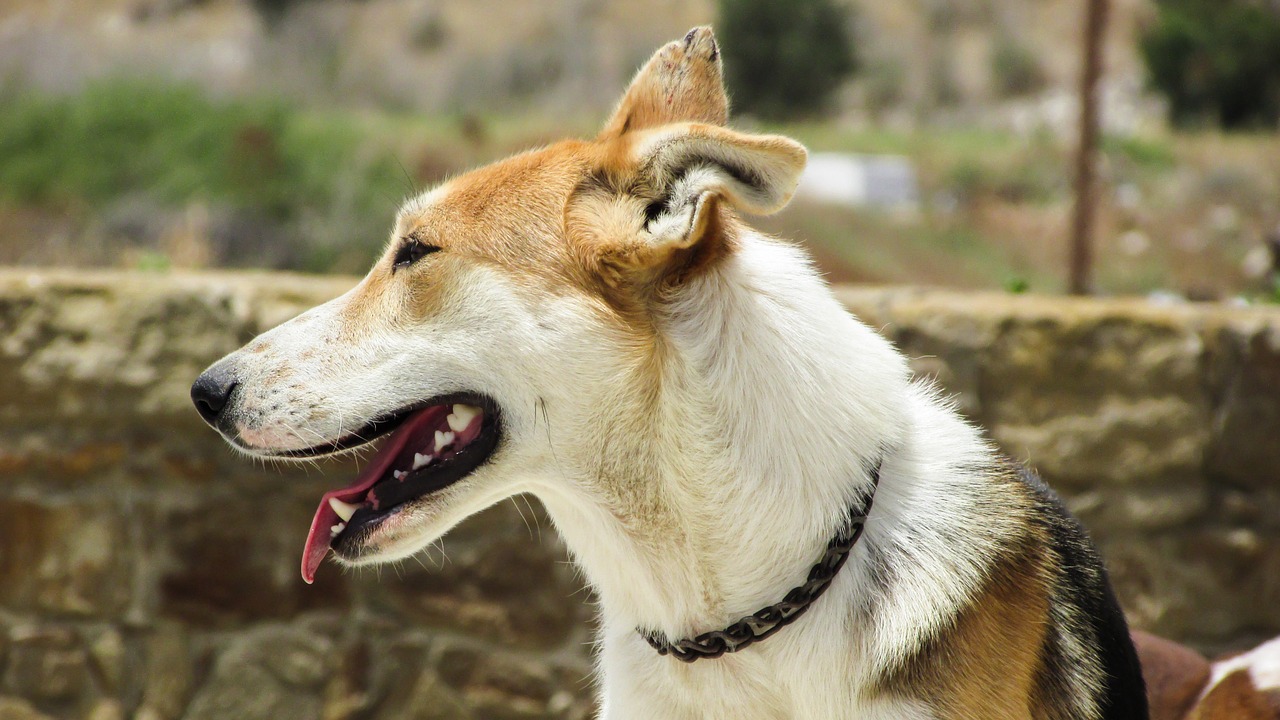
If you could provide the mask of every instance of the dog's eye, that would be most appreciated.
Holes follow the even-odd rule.
[[[411,265],[422,257],[431,253],[439,251],[439,247],[425,244],[416,240],[407,240],[399,249],[395,257],[393,264],[393,269],[401,269],[406,268]]]

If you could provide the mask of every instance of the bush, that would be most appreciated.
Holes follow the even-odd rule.
[[[1141,37],[1141,50],[1148,68],[1152,85],[1169,99],[1170,120],[1179,126],[1213,124],[1230,129],[1277,125],[1280,120],[1280,7],[1262,0],[1158,0],[1158,21]]]
[[[286,118],[280,106],[212,105],[197,91],[189,88],[150,89],[127,82],[93,86],[79,96],[63,98],[29,95],[7,100],[0,115],[0,194],[24,202],[55,204],[81,200],[97,203],[131,191],[148,193],[169,202],[197,195],[250,203],[275,213],[283,212],[279,142]]]
[[[1046,81],[1045,75],[1035,55],[1027,48],[1010,36],[999,37],[992,49],[990,58],[992,75],[997,91],[1002,97],[1017,97],[1031,94],[1043,89]]]
[[[252,0],[252,4],[270,29],[276,27],[293,6],[306,0]]]
[[[769,119],[797,118],[817,114],[828,106],[833,94],[857,66],[849,31],[849,17],[831,0],[720,0],[718,31],[722,39],[728,85],[736,108]]]

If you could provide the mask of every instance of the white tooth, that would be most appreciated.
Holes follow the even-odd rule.
[[[415,470],[428,465],[435,459],[434,456],[415,453],[413,466],[412,469]]]
[[[438,453],[453,442],[455,438],[455,432],[442,432],[438,430],[435,433],[435,440],[434,451]]]
[[[354,514],[359,508],[359,506],[350,504],[333,497],[329,498],[329,504],[334,511],[344,522],[349,521]]]
[[[346,527],[346,522],[341,522],[331,527],[331,537],[340,534]]]
[[[447,418],[448,425],[454,432],[461,432],[467,427],[475,417],[481,413],[480,409],[476,407],[462,404],[455,404],[452,409],[453,411]]]
[[[396,470],[393,473],[393,477],[398,480],[402,479],[406,474],[404,471]]]

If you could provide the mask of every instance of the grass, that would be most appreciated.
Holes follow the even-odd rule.
[[[307,190],[316,190],[317,170],[328,163],[346,161],[351,138],[300,127],[281,106],[268,103],[212,103],[195,90],[180,88],[148,88],[128,83],[96,86],[73,98],[53,98],[29,95],[8,101],[0,115],[0,192],[7,199],[23,202],[62,204],[84,201],[98,205],[125,193],[143,192],[165,201],[179,201],[197,195],[260,208],[282,218],[297,212],[297,203]]]
[[[329,225],[331,236],[309,243],[312,252],[301,255],[304,269],[325,270],[325,248],[344,240],[373,248],[381,244],[389,218],[400,199],[411,189],[392,149],[369,145],[367,131],[357,122],[337,116],[312,116],[271,101],[214,102],[194,89],[119,83],[96,85],[75,96],[61,98],[31,95],[8,98],[0,104],[0,202],[76,211],[101,211],[122,198],[141,197],[160,206],[180,206],[196,199],[249,212],[289,231]]]
[[[1172,142],[1167,138],[1137,137],[1122,137],[1110,136],[1105,138],[1102,143],[1104,154],[1111,158],[1122,159],[1141,169],[1155,171],[1169,171],[1177,165],[1177,157]]]

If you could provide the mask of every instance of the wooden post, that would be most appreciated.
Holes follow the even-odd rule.
[[[1071,294],[1087,295],[1092,289],[1093,239],[1097,201],[1096,174],[1096,159],[1099,133],[1098,82],[1102,72],[1104,42],[1109,0],[1087,0],[1082,74],[1080,84],[1080,110],[1079,133],[1074,182],[1075,202],[1072,226],[1068,288]]]

